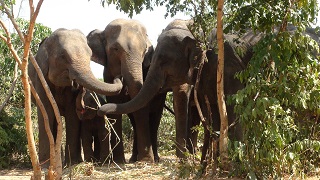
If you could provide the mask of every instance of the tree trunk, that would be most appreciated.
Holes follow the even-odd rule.
[[[22,62],[11,42],[10,33],[4,23],[0,19],[0,23],[4,31],[7,36],[8,37],[0,36],[0,38],[6,42],[14,58],[18,64],[20,69],[21,69],[22,73],[21,79],[23,84],[24,89],[25,101],[25,112],[26,130],[28,142],[28,147],[30,155],[34,173],[32,179],[41,179],[41,169],[38,158],[34,140],[32,124],[31,117],[31,100],[30,87],[28,73],[28,60],[30,53],[30,45],[33,35],[34,27],[36,19],[41,7],[43,0],[40,0],[37,5],[36,10],[34,7],[33,1],[29,0],[30,14],[30,22],[27,34],[24,36],[14,18],[13,13],[5,4],[4,1],[0,1],[1,4],[4,11],[10,20],[24,45],[23,50],[24,48]],[[62,170],[62,168],[60,172],[59,170],[56,177],[60,179]]]
[[[224,0],[218,0],[217,19],[217,34],[218,52],[218,56],[217,77],[217,94],[219,110],[220,118],[221,122],[220,129],[220,134],[219,145],[220,157],[223,169],[228,167],[228,153],[227,149],[228,145],[228,121],[226,107],[224,96],[224,49],[223,28],[223,8]]]
[[[22,81],[24,89],[25,103],[25,112],[26,130],[28,142],[28,147],[30,154],[32,164],[34,173],[33,176],[34,179],[41,179],[41,169],[39,163],[35,146],[33,131],[32,127],[31,114],[31,103],[30,86],[29,84],[27,70],[27,66],[28,62],[24,60],[22,62]]]
[[[28,61],[30,46],[32,36],[32,32],[31,30],[31,34],[28,34],[29,38],[26,39],[24,43],[24,52],[21,66],[22,76],[22,81],[24,89],[25,103],[25,112],[26,130],[28,142],[28,147],[30,154],[32,164],[34,173],[33,176],[34,179],[41,179],[41,170],[35,146],[34,136],[33,133],[31,115],[31,101],[30,86],[28,76]]]

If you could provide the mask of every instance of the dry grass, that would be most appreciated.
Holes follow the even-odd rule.
[[[93,179],[128,180],[153,180],[194,179],[213,180],[211,179],[220,180],[224,179],[233,180],[239,180],[245,178],[240,178],[234,177],[232,178],[228,177],[228,172],[218,172],[214,173],[210,171],[205,175],[200,177],[197,173],[199,173],[197,170],[198,164],[193,164],[189,161],[182,163],[174,156],[161,156],[160,162],[155,164],[138,162],[133,164],[126,164],[117,166],[116,164],[102,166],[94,165],[91,163],[81,163],[77,165],[67,168],[63,170],[63,175],[62,179],[85,180]],[[23,180],[30,179],[32,173],[32,169],[19,170],[13,169],[15,170],[0,170],[0,180]],[[305,179],[310,180],[320,180],[320,172],[317,173],[305,178]],[[300,179],[287,176],[282,179]],[[42,173],[45,175],[45,172]]]
[[[132,164],[117,165],[115,164],[100,166],[95,166],[91,163],[82,163],[64,170],[63,173],[63,179],[69,179],[70,176],[73,179],[122,179],[120,180],[127,179],[141,179],[146,180],[150,179],[154,180],[163,179],[179,179],[177,175],[176,164],[178,163],[178,159],[172,156],[169,157],[163,157],[159,163],[151,164],[153,163],[145,163],[139,162]]]

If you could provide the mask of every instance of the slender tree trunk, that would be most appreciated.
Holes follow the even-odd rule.
[[[28,61],[24,59],[22,62],[22,81],[24,89],[25,101],[25,115],[26,127],[26,131],[28,139],[28,147],[30,154],[32,164],[34,173],[33,176],[34,179],[41,179],[41,169],[40,167],[34,140],[32,125],[31,116],[31,99],[30,88],[27,71]]]
[[[4,11],[7,15],[13,25],[19,36],[24,45],[24,49],[22,61],[15,50],[11,42],[10,33],[4,23],[0,19],[0,24],[8,37],[6,37],[0,34],[0,39],[4,40],[8,46],[14,58],[18,64],[22,72],[22,76],[21,77],[24,89],[25,101],[25,112],[26,130],[28,141],[28,147],[29,151],[34,172],[32,179],[41,179],[41,168],[39,162],[35,145],[32,126],[31,115],[31,100],[30,87],[28,73],[28,60],[30,53],[30,46],[33,35],[34,27],[36,19],[41,7],[43,0],[39,0],[36,9],[34,7],[33,0],[29,0],[30,14],[30,22],[27,34],[23,34],[20,29],[14,18],[13,13],[6,5],[3,0],[0,1],[0,2]],[[62,173],[61,158],[58,158],[57,157],[58,169],[56,164],[54,166],[57,173],[50,174],[50,172],[55,172],[50,170],[49,175],[49,179],[60,179]],[[61,132],[61,122],[57,129],[59,133],[59,127]],[[58,152],[60,157],[60,147],[59,150],[55,150],[55,152]],[[56,144],[61,144],[61,138],[60,141]],[[51,170],[53,167],[50,167]],[[31,53],[32,59],[33,57]]]
[[[217,78],[217,93],[219,110],[221,122],[220,129],[220,134],[219,145],[220,157],[223,169],[228,167],[228,153],[227,149],[228,145],[228,121],[226,107],[224,96],[224,49],[223,28],[223,8],[224,0],[218,0],[217,21],[217,33],[218,53],[218,57]]]

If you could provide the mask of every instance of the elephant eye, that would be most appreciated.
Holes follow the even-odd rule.
[[[121,47],[119,43],[115,42],[116,43],[111,44],[110,49],[112,51],[118,51]]]

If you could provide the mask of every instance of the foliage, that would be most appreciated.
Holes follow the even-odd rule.
[[[8,47],[4,41],[0,41],[0,71],[0,76],[3,81],[0,88],[0,96],[2,100],[11,86],[14,71],[15,61]],[[35,27],[34,36],[31,45],[31,50],[33,54],[36,54],[38,46],[43,39],[51,33],[51,29],[40,24],[36,24]],[[20,79],[18,80],[17,86],[11,98],[9,103],[13,103],[17,106],[21,108],[24,106],[23,88]],[[16,33],[12,33],[11,36],[13,45],[17,51],[20,56],[23,52],[23,45],[20,39]],[[21,29],[23,33],[26,33],[29,24],[26,20],[19,18],[16,19],[18,25]],[[21,72],[19,70],[18,75],[21,75]],[[0,33],[4,33],[1,30]]]
[[[304,36],[305,26],[310,26],[310,23],[315,21],[318,9],[316,0],[294,2],[296,1],[237,1],[231,0],[227,7],[228,20],[225,31],[242,32],[248,28],[265,33],[265,38],[254,47],[254,55],[249,64],[247,69],[237,76],[247,86],[232,98],[236,104],[235,110],[244,129],[244,142],[234,142],[233,147],[233,160],[239,164],[237,169],[252,177],[265,178],[271,177],[275,178],[282,177],[286,173],[292,173],[296,175],[302,175],[315,169],[319,164],[320,137],[318,132],[320,127],[318,119],[320,111],[319,96],[319,46],[308,36]],[[298,28],[294,33],[284,32],[285,28],[289,23],[294,25]],[[278,33],[274,33],[275,28],[279,28]]]
[[[131,153],[132,149],[133,135],[134,135],[133,132],[133,128],[130,121],[128,116],[127,115],[123,115],[122,118],[122,131],[123,141],[125,153]]]
[[[21,82],[19,77],[12,96],[4,109],[1,113],[0,122],[0,155],[1,153],[0,162],[0,167],[4,167],[10,165],[11,160],[15,158],[23,158],[22,161],[29,160],[27,153],[27,141],[25,129],[24,118],[24,99],[22,83]],[[2,82],[0,86],[0,99],[5,99],[12,84],[14,71],[15,61],[7,46],[4,41],[0,41],[0,78]],[[36,24],[35,27],[34,37],[31,44],[31,51],[35,54],[38,48],[38,44],[47,36],[51,33],[51,29],[40,24]],[[20,39],[16,33],[12,33],[11,36],[12,40],[12,44],[17,51],[19,56],[22,56],[23,50],[23,45]],[[18,25],[21,29],[24,34],[29,26],[28,21],[23,19],[17,18],[16,20]],[[4,34],[2,30],[0,30],[0,33]],[[19,71],[18,76],[22,73]]]
[[[175,120],[174,115],[169,112],[168,110],[164,109],[160,123],[158,131],[158,148],[159,152],[165,155],[174,154],[175,154],[175,137],[176,133],[175,128]],[[172,110],[173,110],[173,95],[170,91],[169,93],[167,93],[166,101],[166,105]]]
[[[275,178],[281,177],[286,173],[302,174],[314,170],[312,166],[317,166],[320,161],[319,151],[320,149],[320,126],[318,118],[320,114],[320,100],[319,61],[319,47],[317,43],[308,36],[303,35],[303,28],[299,28],[293,33],[284,31],[272,34],[266,34],[265,38],[258,43],[254,49],[255,53],[247,69],[237,76],[247,85],[244,89],[240,91],[233,98],[236,104],[235,110],[244,128],[244,142],[237,144],[239,159],[245,171],[253,173],[260,178],[265,178],[271,176]]]
[[[2,111],[0,113],[0,138],[1,136],[0,143],[0,168],[7,168],[10,166],[16,165],[16,163],[21,164],[21,162],[30,164],[30,161],[27,150],[27,140],[25,131],[24,126],[24,113],[23,109],[19,108],[13,108],[12,106],[10,112]]]
[[[276,1],[266,0],[268,1],[260,0],[228,0],[226,3],[226,9],[225,11],[227,15],[226,21],[226,25],[225,32],[234,31],[245,31],[248,27],[261,32],[265,32],[269,33],[273,30],[275,26],[284,25],[288,23],[295,25],[303,25],[309,27],[311,22],[315,23],[316,18],[319,11],[317,0],[304,0],[298,1],[286,0]]]

